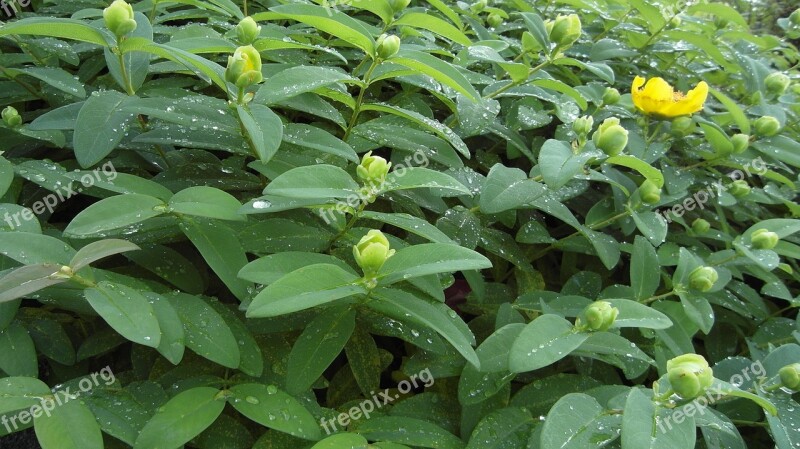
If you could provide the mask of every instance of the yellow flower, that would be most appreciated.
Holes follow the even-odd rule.
[[[708,85],[702,80],[696,87],[685,94],[674,90],[672,86],[660,77],[651,78],[649,81],[642,77],[636,76],[633,82],[631,92],[633,102],[636,108],[645,114],[661,118],[671,118],[691,114],[701,110],[708,94]]]

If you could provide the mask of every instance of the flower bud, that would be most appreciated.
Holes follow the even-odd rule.
[[[800,363],[795,363],[782,367],[779,371],[779,377],[782,385],[788,389],[796,391],[800,390]]]
[[[565,16],[560,14],[552,23],[552,28],[550,31],[550,40],[555,43],[559,48],[570,47],[581,35],[582,31],[582,27],[580,19],[576,14],[572,14]]]
[[[498,14],[494,13],[490,13],[487,18],[487,23],[491,28],[495,28],[502,24],[503,22],[503,17]]]
[[[251,45],[237,47],[233,56],[229,56],[225,76],[226,80],[235,84],[237,87],[242,88],[260,83],[263,79],[261,71],[262,64],[259,52]]]
[[[718,16],[717,15],[714,19],[715,25],[720,29],[727,27],[727,25],[731,22],[725,18]]]
[[[790,22],[795,25],[800,25],[800,8],[797,8],[789,17]]]
[[[399,50],[401,41],[399,37],[395,35],[391,35],[383,34],[378,38],[377,42],[377,54],[380,59],[387,59],[397,54]]]
[[[606,105],[612,105],[618,102],[620,98],[620,94],[618,90],[612,87],[607,87],[604,92],[602,99],[602,103]]]
[[[718,280],[718,273],[713,267],[705,266],[700,266],[692,271],[689,276],[689,283],[691,287],[702,292],[708,292]]]
[[[593,126],[594,121],[592,116],[581,116],[574,121],[572,128],[575,133],[581,136],[585,136],[589,134]]]
[[[691,226],[693,231],[699,234],[702,234],[706,232],[710,229],[710,224],[707,220],[700,218],[694,220]]]
[[[779,132],[780,128],[780,123],[776,117],[770,116],[762,116],[755,121],[754,126],[755,131],[757,136],[766,137],[770,137],[775,135]]]
[[[397,13],[405,9],[410,4],[410,0],[389,0],[389,2],[394,12]]]
[[[737,180],[730,183],[728,187],[728,190],[733,196],[738,198],[743,197],[750,193],[751,189],[747,182],[743,180]]]
[[[106,27],[119,38],[135,30],[137,26],[134,16],[132,6],[123,0],[115,0],[112,4],[103,10],[103,16]]]
[[[693,399],[702,395],[713,383],[713,372],[708,363],[703,357],[697,354],[689,353],[691,354],[684,354],[667,361],[667,376],[673,390],[676,393],[684,399]]]
[[[248,45],[254,42],[259,37],[261,29],[252,17],[248,16],[241,20],[235,29],[238,42],[243,45]]]
[[[14,107],[8,105],[1,113],[3,121],[8,128],[13,128],[22,125],[22,118]]]
[[[379,156],[373,156],[371,151],[364,155],[359,166],[356,167],[356,173],[358,177],[366,183],[376,185],[382,184],[385,180],[391,166],[385,159]]]
[[[541,46],[534,36],[529,31],[525,31],[522,35],[521,40],[522,48],[524,52],[532,53],[541,50]]]
[[[648,179],[643,181],[639,188],[640,197],[643,202],[647,204],[654,204],[660,201],[661,189],[654,183]]]
[[[732,136],[730,140],[733,146],[733,153],[741,153],[747,150],[749,146],[750,140],[750,136],[746,134],[739,133]]]
[[[777,244],[780,239],[776,233],[763,228],[758,229],[751,234],[751,242],[753,247],[757,249],[773,249]]]
[[[488,4],[487,0],[480,0],[470,6],[471,11],[476,13],[481,12],[488,6]]]
[[[613,307],[611,303],[606,301],[601,300],[593,303],[586,308],[584,312],[586,319],[588,328],[594,331],[604,331],[610,328],[613,324],[619,312],[618,308]]]
[[[784,93],[791,83],[790,78],[786,75],[782,73],[778,72],[773,72],[765,78],[764,83],[765,83],[766,91],[770,94],[776,96],[782,95]]]
[[[394,254],[395,250],[391,249],[388,241],[381,231],[377,230],[370,230],[353,248],[354,258],[365,274],[369,276],[375,274],[382,267],[386,260]]]
[[[593,134],[592,138],[596,147],[611,157],[617,155],[626,147],[628,140],[628,131],[619,124],[620,119],[612,117],[606,119]]]
[[[682,22],[682,20],[680,17],[676,16],[674,16],[670,21],[669,23],[670,27],[676,28],[680,26]]]
[[[670,131],[673,136],[678,137],[684,137],[689,135],[693,133],[696,127],[696,124],[692,118],[686,116],[682,116],[676,118],[672,120],[671,125]]]

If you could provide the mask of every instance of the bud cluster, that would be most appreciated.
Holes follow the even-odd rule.
[[[667,377],[671,385],[673,391],[684,399],[693,399],[702,395],[713,384],[713,372],[705,358],[697,354],[689,353],[691,354],[684,354],[667,361]]]

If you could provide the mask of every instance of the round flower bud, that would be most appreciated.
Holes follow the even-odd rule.
[[[399,12],[406,8],[410,4],[410,0],[390,0],[389,2],[392,8],[395,13]]]
[[[715,25],[719,28],[721,29],[727,27],[728,23],[729,25],[729,20],[726,19],[718,16],[714,18]]]
[[[700,266],[692,271],[689,276],[689,283],[691,287],[702,292],[708,292],[718,280],[718,273],[713,267],[705,266]]]
[[[590,133],[593,126],[594,120],[592,116],[581,116],[574,121],[572,128],[575,133],[582,136],[586,136]]]
[[[14,107],[8,105],[1,113],[3,121],[7,127],[13,128],[22,125],[22,118]]]
[[[620,98],[620,94],[618,90],[612,87],[607,87],[604,92],[602,99],[602,103],[608,105],[612,105],[617,103]]]
[[[244,88],[259,83],[263,80],[263,76],[261,72],[262,62],[259,53],[252,45],[241,46],[236,49],[233,56],[229,56],[225,76],[226,80],[233,83],[240,88]]]
[[[778,134],[781,125],[777,118],[770,116],[762,116],[755,121],[754,126],[755,131],[758,136],[765,137],[770,137]]]
[[[778,235],[774,232],[769,231],[766,229],[762,228],[758,229],[751,234],[751,242],[753,247],[757,249],[773,249],[777,244],[780,239]]]
[[[795,25],[800,25],[800,8],[798,8],[789,16],[790,22]]]
[[[690,353],[679,356],[667,361],[667,376],[673,390],[676,393],[684,399],[693,399],[702,395],[713,383],[713,372],[708,363],[703,357],[697,354]]]
[[[360,164],[356,169],[357,176],[366,183],[377,185],[383,183],[391,167],[391,163],[387,163],[385,159],[379,156],[373,156],[371,151],[364,155]]]
[[[661,189],[654,183],[650,179],[643,181],[639,188],[640,197],[643,202],[647,204],[654,204],[660,201]]]
[[[707,232],[710,228],[710,224],[707,220],[700,218],[694,220],[691,226],[693,231],[700,234]]]
[[[693,133],[696,127],[696,124],[692,118],[686,116],[682,116],[676,118],[672,120],[671,125],[670,131],[673,136],[678,137],[684,137],[689,135]]]
[[[682,22],[682,20],[680,17],[676,16],[670,20],[669,25],[674,28],[676,28],[680,26]]]
[[[522,48],[524,52],[530,52],[528,53],[539,51],[541,48],[541,46],[534,36],[529,31],[525,31],[522,35],[521,40]]]
[[[596,147],[611,157],[617,155],[626,147],[628,140],[628,131],[619,124],[620,119],[612,117],[606,119],[593,134],[592,138]]]
[[[401,41],[399,37],[395,35],[391,35],[383,34],[378,38],[377,42],[377,54],[380,59],[387,59],[397,54],[399,50]]]
[[[601,300],[593,303],[586,308],[584,312],[588,328],[594,331],[604,331],[610,328],[613,324],[619,312],[618,308],[613,307],[611,303],[606,301]]]
[[[552,28],[549,35],[551,41],[555,43],[560,48],[571,46],[581,35],[582,31],[582,27],[580,19],[576,14],[572,14],[565,16],[560,14],[552,23]]]
[[[252,17],[248,16],[241,20],[235,29],[238,41],[243,45],[248,45],[254,42],[259,37],[261,29]]]
[[[374,275],[382,267],[386,260],[394,254],[395,250],[391,249],[388,241],[381,231],[377,230],[370,230],[353,248],[354,258],[366,275]]]
[[[764,82],[767,92],[775,96],[778,96],[784,93],[791,83],[790,78],[786,75],[782,73],[778,72],[773,72],[765,78]]]
[[[742,180],[737,180],[732,182],[728,187],[729,192],[735,197],[739,198],[745,196],[750,193],[751,188],[746,181]]]
[[[741,153],[745,151],[749,146],[750,140],[750,136],[746,134],[739,133],[734,135],[730,139],[733,146],[733,153]]]
[[[503,20],[502,16],[499,15],[495,13],[490,13],[487,18],[487,22],[490,27],[494,28],[502,24]]]
[[[487,0],[480,0],[470,6],[471,11],[478,13],[478,12],[482,12],[486,8],[488,4]]]
[[[779,371],[779,377],[782,385],[788,389],[796,391],[800,390],[800,363],[796,363],[782,367]]]
[[[123,0],[115,0],[112,4],[103,10],[103,16],[106,27],[119,38],[135,30],[137,26],[134,16],[132,6]]]

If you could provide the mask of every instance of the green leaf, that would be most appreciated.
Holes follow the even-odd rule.
[[[643,161],[633,156],[625,155],[620,155],[607,158],[605,161],[610,164],[627,167],[637,171],[643,176],[654,183],[660,188],[664,186],[664,176],[660,171]]]
[[[247,316],[251,318],[262,317],[278,316],[302,310],[358,294],[366,293],[364,287],[356,283],[358,276],[335,265],[327,264],[315,264],[301,268],[290,273],[269,285],[258,294],[248,308]]]
[[[35,78],[61,91],[76,97],[82,99],[87,95],[83,85],[71,74],[62,69],[46,67],[28,67],[20,69],[6,69],[6,73],[15,77],[21,74],[24,74]]]
[[[82,21],[78,20],[62,18],[44,17],[30,17],[4,24],[0,30],[0,36],[15,35],[25,35],[46,36],[70,39],[96,44],[105,47],[109,47],[115,44],[115,40],[111,35],[105,32],[91,26]]]
[[[469,46],[473,43],[467,36],[454,26],[432,15],[418,12],[408,12],[399,19],[393,22],[393,25],[404,25],[416,28],[424,29],[432,32],[452,41],[465,46]]]
[[[160,343],[156,350],[172,363],[176,365],[182,360],[185,350],[185,335],[182,322],[176,310],[163,296],[150,292],[144,292],[143,294],[148,300],[152,307],[157,319],[162,334]]]
[[[211,425],[223,411],[226,402],[217,389],[209,387],[197,387],[180,393],[171,399],[159,409],[142,430],[135,442],[134,449],[150,449],[177,448],[187,443]]]
[[[126,132],[129,124],[135,115],[124,109],[133,98],[118,92],[108,90],[93,93],[83,104],[77,116],[73,138],[73,145],[78,163],[85,168],[92,166],[104,159],[120,143]]]
[[[2,197],[7,191],[14,179],[14,167],[8,160],[1,156],[0,157],[0,197]]]
[[[310,448],[313,449],[368,449],[368,441],[363,437],[359,435],[350,433],[340,433],[327,437]]]
[[[430,188],[444,196],[469,195],[470,191],[462,184],[452,177],[444,173],[434,170],[421,167],[402,167],[404,168],[394,170],[387,175],[385,182],[381,186],[380,192],[382,193],[391,191],[420,188]]]
[[[605,298],[603,300],[609,302],[620,311],[613,325],[613,327],[634,327],[654,329],[665,329],[674,325],[668,316],[649,306],[628,299],[614,298],[609,299]]]
[[[356,275],[352,268],[340,259],[332,255],[305,252],[289,251],[285,251],[260,258],[249,263],[241,269],[238,275],[243,279],[265,285],[270,284],[278,280],[282,277],[296,270],[310,265],[319,264],[331,264],[336,265],[343,269]]]
[[[471,435],[466,449],[501,449],[511,447],[526,447],[530,430],[534,423],[532,416],[528,411],[522,408],[513,408],[509,407],[493,411],[484,417],[477,425]]]
[[[240,363],[240,353],[238,343],[231,329],[222,317],[209,305],[199,297],[182,293],[174,293],[165,297],[176,311],[182,322],[185,336],[185,345],[201,356],[216,363],[232,369],[238,368]]]
[[[34,419],[34,424],[36,436],[42,449],[103,449],[103,439],[101,430],[91,410],[81,401],[71,400],[53,408],[49,414],[45,413]]]
[[[635,224],[641,233],[647,238],[649,242],[655,246],[662,244],[665,241],[668,229],[668,225],[666,220],[663,215],[652,211],[643,211],[641,212],[633,212],[631,215]]]
[[[52,394],[50,388],[43,382],[35,378],[29,377],[5,377],[0,379],[0,413],[5,414],[28,408],[41,403],[43,398]]]
[[[339,167],[328,165],[313,165],[294,168],[285,172],[273,180],[264,190],[264,195],[274,195],[295,198],[328,198],[347,197],[351,195],[357,195],[359,187],[349,174]]]
[[[348,306],[342,306],[338,308],[331,308],[320,314],[309,324],[298,338],[288,356],[286,389],[291,393],[298,394],[309,389],[341,352],[354,330],[356,311]]]
[[[566,94],[574,100],[584,112],[588,107],[588,103],[581,93],[572,87],[565,83],[554,79],[539,79],[529,83],[529,85],[542,87]]]
[[[342,71],[326,67],[310,66],[295,66],[281,71],[266,79],[256,94],[253,102],[273,105],[306,92],[310,92],[322,87],[345,81],[354,82],[354,78]]]
[[[69,264],[73,271],[77,271],[84,267],[89,265],[94,262],[107,257],[125,252],[139,250],[140,247],[128,241],[117,239],[107,239],[90,243],[79,250],[72,259]]]
[[[60,265],[46,264],[38,264],[20,267],[0,278],[0,303],[14,300],[18,298],[22,298],[30,294],[50,286],[66,282],[69,279],[55,278],[50,277],[57,273],[61,267]]]
[[[401,321],[409,321],[434,330],[447,340],[468,362],[475,366],[479,366],[479,360],[472,346],[475,342],[471,333],[467,336],[457,325],[464,326],[462,321],[452,309],[448,309],[447,313],[427,302],[401,290],[381,288],[372,293],[380,300],[367,302],[367,306],[383,314]]]
[[[285,18],[308,24],[321,31],[335,36],[361,49],[370,56],[375,56],[375,42],[371,34],[362,23],[337,10],[314,5],[296,4],[274,6],[270,10]]]
[[[777,416],[770,414],[766,414],[766,419],[769,425],[770,433],[775,443],[776,449],[789,449],[796,448],[800,442],[800,429],[796,426],[798,403],[792,399],[791,395],[779,393],[772,396],[772,400],[776,408]]]
[[[400,213],[388,213],[369,211],[363,211],[360,216],[361,218],[373,220],[392,225],[411,233],[427,239],[433,242],[438,243],[454,244],[455,242],[435,226],[423,219],[408,214]]]
[[[388,416],[384,417],[376,417],[360,423],[356,431],[368,439],[373,440],[380,440],[419,447],[439,449],[464,449],[464,444],[459,438],[434,424],[420,419]]]
[[[38,373],[38,363],[36,350],[33,341],[25,328],[18,322],[12,322],[7,328],[0,332],[0,350],[4,354],[0,362],[0,369],[9,376],[22,376],[37,377]]]
[[[631,258],[630,272],[631,286],[637,300],[642,300],[647,298],[654,294],[660,283],[660,266],[656,252],[652,245],[646,240],[640,236],[636,236],[634,242],[634,246]]]
[[[270,161],[277,151],[283,138],[283,124],[279,116],[274,113],[271,109],[261,104],[254,103],[248,106],[237,105],[237,112],[246,132],[247,137],[260,161],[266,163]]]
[[[143,295],[136,290],[121,284],[117,284],[103,280],[96,286],[84,290],[84,295],[91,306],[113,329],[130,341],[155,348],[159,346],[161,339],[161,330],[154,311],[149,302]]]
[[[319,424],[311,413],[296,399],[273,385],[256,384],[241,384],[231,387],[228,402],[240,413],[251,420],[264,426],[302,438],[310,440],[318,440],[321,436]]]
[[[476,101],[480,98],[480,94],[476,91],[472,85],[454,66],[431,55],[420,51],[412,50],[402,49],[397,55],[387,60],[392,63],[401,65],[429,76],[435,80],[453,89],[474,101]]]
[[[511,347],[509,355],[509,369],[513,372],[519,372],[532,371],[550,365],[567,356],[571,352],[577,348],[588,338],[587,334],[574,332],[572,323],[557,315],[545,314],[526,325]]]
[[[293,123],[285,126],[283,140],[288,143],[334,155],[358,163],[359,161],[358,155],[352,147],[340,139],[325,131],[315,126],[304,124]]]
[[[588,152],[575,154],[569,144],[560,140],[550,139],[543,144],[539,154],[539,164],[541,173],[546,184],[552,189],[557,189],[564,186],[583,170],[584,164],[593,156]]]
[[[620,416],[607,414],[595,398],[581,393],[571,393],[559,399],[546,416],[541,432],[540,443],[541,449],[580,449],[592,447],[601,447],[617,438],[616,428],[619,426]]]
[[[239,221],[245,221],[246,217],[237,213],[241,207],[241,203],[232,195],[222,190],[205,186],[195,186],[180,191],[173,195],[169,201],[168,205],[170,211],[181,214],[226,220]]]
[[[402,249],[388,259],[378,272],[377,277],[381,285],[387,285],[414,277],[440,273],[491,268],[491,262],[484,256],[476,252],[457,245],[434,243],[429,243],[411,246]]]
[[[126,227],[160,215],[166,213],[166,204],[160,199],[146,195],[136,194],[125,194],[111,197],[98,201],[76,215],[64,231],[64,235],[79,238],[103,235],[105,231]]]
[[[12,232],[7,233],[0,233],[0,253],[4,256],[26,265],[45,263],[50,263],[63,265],[67,265],[72,257],[76,254],[75,250],[66,243],[52,236],[43,234],[24,232]]]
[[[656,408],[652,399],[644,394],[639,388],[632,388],[628,394],[624,409],[621,435],[622,449],[694,449],[696,440],[695,420],[693,416],[684,416],[684,419],[676,420],[674,414],[677,410],[671,409]]]
[[[723,104],[731,115],[734,121],[742,133],[750,135],[751,130],[750,121],[739,105],[733,100],[718,90],[713,88],[709,88],[709,92],[719,101]],[[715,3],[714,6],[726,6],[719,3]],[[692,6],[705,6],[700,4]]]
[[[490,170],[480,196],[479,204],[482,211],[489,214],[498,213],[523,206],[542,196],[547,192],[545,186],[532,180],[520,169],[506,167],[501,164],[495,164]]]

